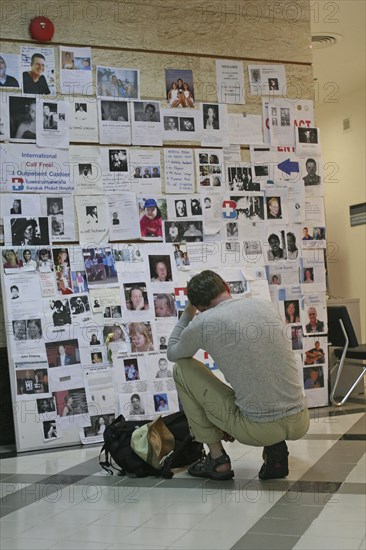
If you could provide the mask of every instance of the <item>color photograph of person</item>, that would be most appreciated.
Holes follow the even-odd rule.
[[[126,306],[128,310],[133,311],[148,311],[149,307],[146,283],[144,282],[137,282],[132,284],[124,284],[124,290],[126,302]]]
[[[139,71],[132,69],[97,66],[97,97],[110,97],[126,99],[139,99]]]
[[[174,294],[164,293],[160,293],[158,294],[154,294],[154,300],[155,316],[158,318],[172,317],[176,317],[177,313],[176,312],[175,299]]]
[[[131,350],[133,353],[154,351],[154,346],[151,327],[151,322],[137,322],[135,323],[130,323],[128,328],[131,345]]]
[[[193,79],[193,74],[191,70],[165,69],[166,97],[168,106],[174,108],[178,107],[187,108],[193,108],[195,105]]]
[[[163,282],[172,281],[172,277],[171,260],[169,255],[149,255],[149,259],[150,275],[152,282]]]

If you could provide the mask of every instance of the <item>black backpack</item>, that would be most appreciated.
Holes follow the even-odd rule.
[[[175,440],[174,451],[168,456],[163,465],[161,470],[157,470],[146,462],[135,453],[130,446],[131,436],[135,429],[145,424],[150,421],[126,421],[123,414],[116,418],[105,430],[103,435],[104,439],[104,444],[99,454],[100,466],[113,476],[112,468],[118,471],[120,475],[128,475],[134,474],[135,477],[141,477],[154,476],[166,478],[170,478],[174,475],[170,468],[184,467],[189,465],[202,457],[203,451],[203,444],[195,441],[190,434],[187,419],[183,412],[178,412],[173,414],[163,417],[164,422],[174,436]],[[105,456],[105,461],[101,462],[100,457],[104,450]],[[120,467],[114,468],[112,460]]]

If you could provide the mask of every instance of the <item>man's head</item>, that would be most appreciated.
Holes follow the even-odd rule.
[[[275,252],[279,250],[280,246],[280,241],[279,237],[275,234],[273,232],[268,238],[268,240],[271,250]]]
[[[33,76],[39,78],[43,73],[45,69],[45,58],[42,54],[38,53],[36,53],[32,55],[31,62],[31,72]]]
[[[140,406],[140,396],[137,394],[133,394],[131,397],[131,403],[134,409],[138,409]]]
[[[6,74],[6,70],[7,66],[5,61],[3,57],[0,56],[0,78],[5,78]]]
[[[314,176],[316,173],[316,162],[314,159],[310,158],[306,160],[306,170],[309,176]]]
[[[228,295],[224,297],[230,298],[230,290],[227,284],[218,274],[210,270],[205,270],[192,278],[187,285],[187,295],[191,304],[201,311],[208,309],[213,306],[212,302],[221,295]]]
[[[287,247],[290,252],[294,252],[297,249],[296,244],[296,238],[293,232],[287,232]]]
[[[19,296],[19,290],[18,286],[14,285],[13,284],[10,288],[11,294],[13,299],[18,298]]]
[[[308,315],[310,323],[316,323],[317,319],[317,312],[315,307],[309,307],[308,311]]]
[[[144,113],[146,118],[151,119],[155,113],[156,109],[154,105],[150,103],[149,103],[145,106]]]
[[[178,200],[176,203],[176,212],[178,216],[184,216],[185,214],[185,204],[182,200]]]

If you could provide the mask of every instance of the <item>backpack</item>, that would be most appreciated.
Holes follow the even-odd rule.
[[[163,417],[164,422],[174,436],[175,441],[174,446],[174,451],[168,455],[163,464],[161,469],[156,469],[141,458],[133,451],[130,444],[132,434],[136,428],[141,427],[150,421],[126,421],[123,415],[118,416],[104,431],[104,444],[99,455],[99,465],[110,474],[113,475],[111,468],[118,471],[120,475],[125,475],[134,474],[135,477],[140,477],[155,476],[169,479],[174,475],[170,468],[184,467],[201,458],[203,453],[203,444],[195,441],[190,433],[187,419],[184,412],[179,412]],[[100,461],[100,457],[104,450],[105,462]],[[120,467],[118,468],[113,467],[113,460]]]

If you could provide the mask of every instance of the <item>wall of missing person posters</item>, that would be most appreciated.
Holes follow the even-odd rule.
[[[7,90],[0,105],[0,132],[2,165],[0,210],[2,269],[1,278],[18,450],[103,441],[104,428],[118,415],[139,420],[177,411],[180,405],[166,352],[168,338],[187,301],[186,284],[192,276],[204,269],[214,269],[228,282],[234,299],[260,298],[273,301],[285,323],[284,340],[290,341],[296,357],[299,376],[310,407],[328,405],[328,378],[325,251],[324,180],[319,131],[314,122],[314,105],[309,94],[291,100],[287,97],[288,73],[293,77],[291,64],[251,64],[236,60],[208,59],[215,92],[208,101],[202,94],[202,76],[188,64],[183,68],[165,67],[163,60],[157,78],[161,93],[143,94],[149,78],[146,67],[124,62],[123,51],[109,65],[94,48],[24,45],[0,54],[0,85]],[[202,350],[196,356],[221,378],[220,367]]]

